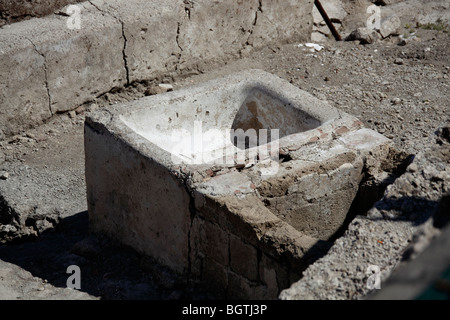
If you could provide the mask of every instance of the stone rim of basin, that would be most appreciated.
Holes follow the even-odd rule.
[[[327,103],[296,87],[287,81],[274,75],[258,69],[251,69],[228,75],[202,83],[161,94],[145,97],[141,99],[112,106],[87,114],[86,119],[86,124],[94,128],[99,125],[106,128],[119,138],[125,141],[139,151],[165,166],[177,171],[181,168],[186,172],[210,169],[217,170],[218,164],[225,168],[235,167],[237,168],[248,167],[256,163],[252,158],[256,154],[257,162],[279,161],[282,156],[311,143],[331,141],[350,132],[363,128],[363,123],[356,118],[331,106]],[[200,98],[205,101],[217,99],[227,102],[233,93],[240,92],[240,100],[234,98],[234,108],[226,107],[224,112],[217,110],[217,114],[225,114],[224,123],[212,128],[224,132],[230,128],[240,106],[254,89],[264,91],[283,102],[291,108],[297,109],[318,121],[319,125],[312,129],[287,135],[265,144],[247,148],[244,153],[239,153],[238,147],[230,147],[231,143],[212,149],[200,150],[201,160],[197,161],[192,158],[182,158],[168,147],[170,135],[161,135],[157,143],[151,139],[164,131],[159,131],[149,139],[135,124],[141,122],[141,127],[147,126],[142,124],[142,119],[147,118],[151,120],[165,111],[174,115],[168,116],[169,122],[183,117],[177,113],[177,106],[183,103],[188,104],[185,100],[190,97],[192,104],[185,108],[190,107],[193,115],[189,120],[185,115],[179,126],[173,128],[180,129],[181,135],[187,131],[182,131],[187,122],[190,126],[188,132],[193,134],[191,141],[196,139],[195,127],[196,113],[205,106],[194,105]],[[226,148],[231,148],[221,153],[222,157],[209,157],[205,162],[206,154],[215,154]],[[153,123],[153,127],[145,129],[147,133],[151,134],[159,129],[159,124]],[[175,145],[178,146],[186,145],[186,140]],[[202,120],[200,124],[200,130],[202,124],[209,124]],[[262,175],[271,174],[272,170]]]

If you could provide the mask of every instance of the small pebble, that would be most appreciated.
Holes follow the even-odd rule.
[[[395,105],[397,105],[401,103],[401,99],[399,98],[394,98],[390,101]]]
[[[76,113],[73,109],[71,112],[70,110],[68,114],[71,119],[74,119],[76,117]]]
[[[74,110],[76,114],[82,114],[86,111],[85,110],[84,106],[80,106]]]

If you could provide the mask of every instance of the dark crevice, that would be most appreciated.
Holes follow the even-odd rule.
[[[262,0],[259,0],[259,4],[255,14],[255,18],[253,24],[253,26],[255,26],[257,22],[258,18],[258,14],[261,13],[263,13],[262,6]]]
[[[390,175],[382,181],[376,181],[369,173],[366,167],[362,170],[363,178],[359,186],[358,192],[353,201],[349,210],[346,218],[340,229],[327,240],[320,240],[311,248],[307,251],[302,259],[302,266],[296,266],[295,274],[300,274],[298,281],[303,277],[302,273],[310,265],[327,254],[337,239],[343,236],[349,225],[357,215],[366,215],[367,211],[375,205],[383,196],[387,186],[393,183],[399,177],[405,173],[407,167],[413,159],[412,155],[405,156],[405,154],[397,154],[391,159],[392,163],[383,169]],[[442,206],[444,207],[443,211],[447,211],[449,202],[447,198]],[[450,215],[446,214],[444,220],[444,225],[450,221]],[[291,265],[287,262],[288,271],[291,272]]]
[[[180,38],[181,22],[178,22],[177,24],[176,39],[176,43],[180,51],[177,55],[178,60],[175,67],[175,70],[179,71],[180,65],[181,62],[183,49],[181,45],[180,44]],[[190,19],[190,16],[189,17]]]
[[[194,6],[192,1],[190,0],[184,0],[185,7],[184,8],[186,14],[189,20],[191,19],[191,10],[193,9],[193,5]]]
[[[124,44],[122,52],[125,70],[126,72],[126,77],[127,85],[130,85],[130,80],[128,62],[126,53],[127,43],[127,39],[125,35],[125,29],[123,21],[122,21],[118,19],[118,20],[121,24],[122,30],[122,36],[124,40]]]
[[[258,14],[263,12],[262,9],[262,0],[259,0],[258,8],[256,9],[255,13],[254,20],[252,23],[252,27],[249,31],[247,39],[244,45],[245,46],[252,46],[252,45],[249,41],[252,34],[253,34],[254,28],[256,26],[258,19]],[[246,30],[242,28],[244,32]]]
[[[127,44],[127,38],[125,34],[125,27],[124,23],[121,19],[114,15],[101,9],[91,1],[88,2],[93,6],[99,11],[112,17],[118,21],[121,25],[121,29],[123,41],[124,43],[122,51],[124,66],[126,74],[126,86],[130,86],[130,80],[129,69],[126,52]]]
[[[293,159],[289,153],[279,153],[279,162],[281,163],[285,162],[289,162],[289,161],[293,160]]]
[[[376,0],[374,3],[375,5],[380,6],[385,6],[386,4],[385,0]]]
[[[433,217],[433,226],[437,228],[442,229],[447,226],[450,222],[450,192],[449,192],[442,196],[442,197],[438,205],[438,207],[437,211]]]
[[[183,49],[180,44],[179,41],[180,32],[181,24],[179,21],[177,25],[177,30],[176,41],[177,45],[181,52],[183,51]],[[181,53],[180,56],[181,58]]]
[[[188,286],[192,281],[191,282],[192,269],[192,265],[191,256],[192,252],[191,241],[191,232],[193,227],[193,223],[196,215],[195,201],[195,197],[192,190],[190,189],[188,180],[190,176],[187,176],[184,180],[183,185],[189,198],[189,202],[190,222],[187,239],[188,253],[187,257],[188,261],[188,269],[186,275],[186,279]]]

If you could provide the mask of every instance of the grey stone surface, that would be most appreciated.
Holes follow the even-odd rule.
[[[116,19],[104,15],[88,3],[79,4],[82,13],[81,29],[67,29],[67,17],[58,15],[24,21],[0,29],[1,49],[3,53],[0,56],[4,61],[1,71],[3,93],[0,105],[1,123],[5,135],[10,135],[49,119],[53,114],[74,109],[84,102],[116,86],[120,86],[126,83],[126,77],[121,44],[123,45],[122,26]],[[25,91],[16,91],[17,87],[25,88]]]
[[[402,27],[400,18],[396,15],[393,15],[381,21],[381,24],[379,32],[383,38],[385,38],[392,35],[398,35],[399,33],[399,29]]]
[[[164,1],[122,0],[108,1],[96,0],[75,4],[80,10],[80,29],[68,28],[69,17],[63,8],[56,14],[7,25],[0,29],[0,61],[4,67],[0,70],[2,95],[0,105],[2,135],[9,136],[29,127],[37,125],[50,118],[56,113],[74,109],[79,105],[115,88],[138,81],[155,79],[159,77],[201,72],[205,66],[238,57],[242,49],[250,47],[259,48],[270,44],[309,38],[311,23],[310,13],[312,6],[312,0],[278,2],[273,0],[237,2],[230,1],[211,3],[207,1],[185,2],[178,0]],[[27,89],[19,92],[15,89],[18,85]]]
[[[342,0],[330,0],[321,2],[323,8],[332,22],[342,22],[347,15],[347,14],[343,5]],[[326,24],[322,16],[318,10],[316,6],[314,6],[312,11],[313,19],[315,25],[324,25]]]
[[[411,24],[419,23],[420,24],[435,23],[438,21],[448,25],[450,22],[450,10],[449,12],[450,5],[448,1],[442,0],[435,0],[427,1],[426,6],[424,3],[413,0],[406,0],[404,1],[396,1],[388,6],[381,7],[382,17],[389,17],[395,14],[399,17],[401,17],[401,21],[405,22],[406,21]]]
[[[185,15],[184,7],[182,1],[127,1],[117,0],[112,1],[96,0],[89,2],[106,17],[114,18],[121,26],[123,42],[115,43],[120,49],[123,56],[128,82],[157,78],[175,71],[179,62],[181,51],[179,44],[179,37],[180,27]],[[192,45],[203,48],[203,43],[198,42]]]
[[[299,1],[293,0],[280,1],[276,0],[261,0],[257,13],[254,28],[249,38],[248,43],[256,48],[261,48],[270,44],[274,45],[282,43],[297,41],[297,42],[309,39],[312,27],[312,21],[311,12],[313,4],[312,0]]]
[[[259,9],[259,2],[256,0],[229,3],[225,2],[211,2],[207,0],[199,1],[186,1],[185,9],[186,13],[179,22],[178,44],[181,51],[179,65],[179,69],[195,69],[198,63],[202,69],[202,64],[212,60],[219,61],[228,56],[237,56],[247,43],[257,28],[263,29],[268,33],[272,26],[267,24],[263,27],[254,25],[258,22],[258,15],[261,20],[262,13]],[[274,25],[278,28],[282,28],[284,21],[278,17],[274,17]],[[262,42],[267,43],[272,40],[265,38]],[[261,41],[260,38],[254,41],[256,46],[258,45],[257,41]],[[270,4],[268,8],[270,10],[274,6]],[[263,1],[264,5],[271,1]],[[212,16],[218,17],[211,20]]]
[[[351,33],[348,37],[347,40],[356,40],[360,41],[361,44],[369,44],[373,43],[381,38],[379,34],[376,30],[369,29],[364,27],[360,27],[362,28],[358,28]]]
[[[0,70],[0,84],[2,88],[0,98],[0,118],[1,116],[0,136],[9,135],[19,127],[26,127],[32,123],[41,123],[42,121],[51,117],[50,104],[47,88],[46,73],[44,66],[45,59],[36,50],[31,42],[25,38],[18,36],[4,34],[8,32],[2,31],[0,36],[1,48],[0,63],[2,67]],[[22,86],[26,81],[30,81],[34,84],[31,86]],[[20,86],[21,90],[17,90]]]

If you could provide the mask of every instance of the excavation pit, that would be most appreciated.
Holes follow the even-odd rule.
[[[365,128],[359,120],[334,108],[275,76],[259,70],[248,70],[191,87],[149,97],[100,110],[87,116],[85,128],[86,178],[90,227],[93,232],[105,234],[155,259],[178,274],[211,288],[218,296],[227,298],[274,299],[300,277],[302,271],[314,258],[323,253],[321,245],[333,237],[343,225],[368,165],[385,160],[392,147],[390,140],[375,132]]]

